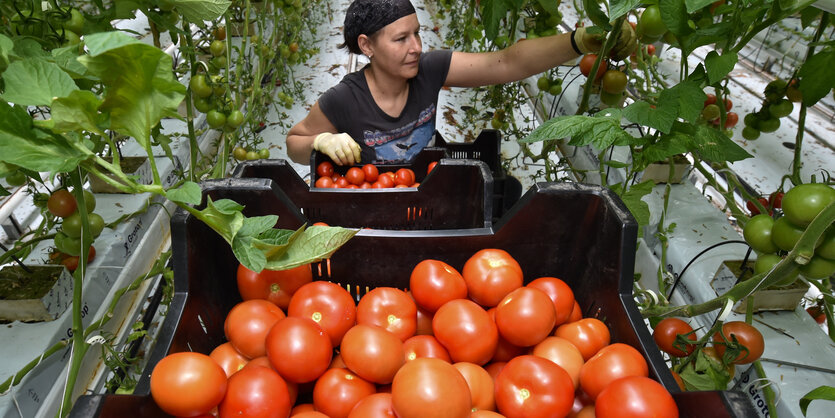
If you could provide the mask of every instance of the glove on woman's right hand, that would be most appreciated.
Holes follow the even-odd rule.
[[[313,146],[314,150],[319,151],[327,155],[338,165],[352,165],[361,161],[361,148],[348,134],[344,133],[332,134],[334,133],[321,133],[314,139]]]

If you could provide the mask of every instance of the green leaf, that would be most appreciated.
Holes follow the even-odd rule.
[[[620,127],[620,112],[608,109],[593,117],[581,115],[561,116],[547,121],[538,127],[528,136],[519,142],[529,143],[552,139],[571,138],[569,143],[576,146],[593,145],[601,150],[613,145],[626,145],[635,139]]]
[[[86,69],[77,59],[79,56],[77,46],[70,46],[66,47],[53,49],[51,52],[53,58],[58,66],[73,77],[81,77],[86,73]]]
[[[660,0],[658,3],[660,14],[665,25],[678,39],[682,39],[687,35],[693,32],[693,30],[688,24],[689,17],[684,3],[679,0]]]
[[[629,167],[629,164],[627,163],[622,162],[614,160],[607,160],[602,163],[604,164],[611,167],[616,168],[624,168]]]
[[[227,241],[231,246],[237,233],[243,225],[244,221],[244,217],[241,211],[244,207],[230,200],[225,199],[214,202],[208,196],[207,207],[200,212],[200,219],[213,229]]]
[[[354,236],[359,230],[334,227],[311,226],[303,231],[283,255],[268,260],[266,268],[273,270],[282,270],[296,267],[329,258],[334,252]]]
[[[814,400],[822,400],[835,401],[835,387],[823,385],[816,388],[809,392],[800,399],[799,403],[801,411],[805,417],[810,403]]]
[[[249,217],[245,218],[242,228],[238,232],[239,235],[247,235],[257,237],[266,231],[270,230],[274,227],[278,220],[278,215],[265,215],[267,216]]]
[[[689,36],[680,39],[682,50],[685,55],[689,55],[697,48],[701,46],[707,45],[726,40],[733,33],[734,25],[729,22],[721,22],[705,27],[701,27]]]
[[[498,35],[499,29],[501,25],[501,21],[505,18],[509,9],[508,6],[504,0],[486,0],[481,3],[481,10],[482,20],[485,30],[485,35],[488,40],[494,40]]]
[[[623,115],[629,121],[653,128],[665,133],[669,132],[677,116],[678,110],[677,106],[663,105],[653,109],[649,103],[644,101],[637,101],[623,109]]]
[[[635,166],[636,170],[640,170],[655,162],[665,161],[670,157],[688,152],[689,138],[678,135],[662,135],[657,141],[642,148],[636,159]]]
[[[677,116],[692,123],[697,122],[704,106],[704,101],[707,96],[702,90],[700,84],[689,79],[661,92],[659,99],[659,110],[669,106],[677,108],[676,112]]]
[[[179,103],[183,100],[186,88],[173,77],[171,57],[159,49],[143,43],[139,43],[128,36],[119,32],[108,32],[85,36],[85,42],[94,44],[89,55],[78,58],[90,72],[101,79],[106,88],[105,101],[100,110],[110,112],[111,128],[135,138],[145,149],[149,148],[151,130],[164,116],[175,116]]]
[[[705,373],[698,373],[691,367],[687,367],[678,373],[685,384],[686,391],[706,391],[717,390],[715,383],[711,377]]]
[[[716,51],[710,51],[707,55],[705,61],[705,65],[708,77],[708,83],[712,85],[726,77],[733,69],[738,60],[738,56],[736,53],[730,52],[720,56]]]
[[[5,102],[0,101],[0,160],[14,164],[38,172],[65,172],[75,168],[80,162],[89,156],[71,146],[66,137],[58,136],[54,137],[34,128],[31,118],[25,108],[17,106],[13,107]]]
[[[835,80],[829,72],[835,65],[835,50],[831,49],[824,49],[817,52],[806,60],[800,68],[798,75],[800,80],[799,87],[803,97],[803,103],[807,106],[812,106],[830,92],[835,85]]]
[[[17,104],[31,106],[45,106],[50,105],[54,97],[65,97],[78,88],[70,76],[55,63],[35,58],[30,58],[11,63],[3,74],[6,90],[3,94],[4,100]]]
[[[716,0],[685,0],[686,7],[688,13],[692,13],[701,9],[713,3]]]
[[[256,248],[252,243],[257,239],[248,235],[243,236],[236,236],[231,244],[233,253],[238,261],[244,266],[252,271],[259,272],[263,270],[266,265],[267,259],[263,252]]]
[[[268,229],[261,232],[257,237],[253,235],[246,235],[240,232],[236,237],[233,243],[233,252],[241,263],[246,267],[253,271],[260,272],[266,267],[267,260],[282,257],[301,234],[305,231],[306,225],[304,225],[295,231],[280,229]]]
[[[7,68],[10,61],[10,56],[14,56],[14,42],[8,37],[0,33],[0,75]]]
[[[681,132],[686,132],[687,136],[690,140],[690,147],[691,151],[697,153],[701,159],[711,162],[733,162],[743,160],[753,156],[750,154],[718,130],[713,128],[701,125],[697,126],[688,125],[685,129],[684,124],[677,124]]]
[[[201,201],[202,196],[200,187],[196,182],[186,181],[177,189],[170,189],[165,191],[166,198],[174,202],[177,202],[194,205],[198,205]]]
[[[618,194],[625,205],[635,218],[639,225],[639,236],[643,235],[643,226],[649,225],[650,213],[648,204],[641,199],[652,191],[655,184],[650,180],[647,181],[633,185],[624,192],[622,189],[623,185],[619,183],[610,187],[614,192]]]
[[[624,15],[635,8],[643,2],[640,0],[610,0],[609,21],[611,22]]]
[[[559,3],[551,0],[537,0],[540,6],[550,15],[560,15],[559,8]]]
[[[801,21],[801,25],[803,29],[808,28],[814,21],[818,19],[818,17],[822,12],[822,10],[815,7],[807,7],[800,12]]]
[[[25,37],[27,38],[15,38],[14,53],[21,58],[33,58],[48,57],[49,55],[43,48],[39,42],[33,38]]]
[[[587,16],[595,25],[600,27],[607,31],[611,31],[612,27],[606,14],[601,8],[601,5],[595,0],[583,0],[583,8],[586,12]]]
[[[186,19],[192,22],[212,21],[217,19],[224,14],[231,4],[231,0],[172,0],[178,12],[182,14]]]
[[[51,113],[53,124],[53,129],[59,132],[64,132],[86,130],[104,136],[105,134],[98,124],[100,116],[98,112],[98,109],[102,102],[96,95],[89,91],[83,90],[78,90],[65,97],[59,98],[52,101],[51,109]]]

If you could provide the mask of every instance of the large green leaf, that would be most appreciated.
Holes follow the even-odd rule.
[[[190,181],[186,181],[178,189],[170,189],[165,192],[166,198],[172,201],[195,205],[200,203],[201,199],[201,189],[198,184]]]
[[[609,7],[609,20],[612,21],[624,15],[634,9],[643,2],[640,0],[611,0]]]
[[[701,9],[715,2],[715,0],[685,0],[686,8],[688,13],[692,13]]]
[[[642,170],[650,164],[657,162],[665,161],[671,157],[688,152],[690,143],[689,138],[679,135],[663,135],[654,143],[644,146],[636,156],[636,160],[634,164],[637,170]]]
[[[612,29],[609,19],[605,12],[601,8],[600,3],[596,0],[583,0],[583,7],[588,17],[595,25],[600,27],[607,31],[611,31]]]
[[[4,100],[20,105],[35,106],[48,106],[55,97],[65,97],[78,88],[70,76],[56,64],[39,58],[28,58],[11,63],[3,74],[6,89],[2,96]]]
[[[538,4],[550,15],[560,15],[559,8],[559,3],[555,1],[551,0],[537,0]]]
[[[705,65],[708,77],[708,81],[711,85],[723,79],[731,72],[738,61],[738,55],[733,52],[728,52],[720,56],[716,51],[710,51],[705,58]]]
[[[674,102],[672,106],[662,104],[653,109],[649,103],[644,101],[637,101],[623,109],[623,115],[629,121],[653,128],[665,133],[668,133],[677,117],[678,111],[678,107]]]
[[[99,126],[100,115],[98,109],[102,102],[96,95],[89,91],[83,90],[77,90],[67,96],[53,100],[51,106],[51,113],[53,124],[53,129],[59,132],[64,132],[84,130],[96,133],[103,136],[105,134]]]
[[[624,204],[630,212],[634,216],[640,227],[648,225],[650,218],[650,212],[648,204],[641,199],[652,191],[655,184],[650,180],[633,185],[624,192],[622,183],[611,186],[611,189],[620,196]],[[643,228],[639,228],[639,236],[643,235]]]
[[[79,56],[77,46],[70,46],[66,47],[53,49],[51,52],[53,58],[56,64],[62,69],[74,77],[78,77],[82,76],[86,73],[86,69],[77,59]]]
[[[178,117],[177,108],[185,94],[186,88],[173,77],[171,57],[153,46],[137,42],[128,36],[119,32],[109,32],[85,36],[85,42],[93,45],[90,49],[90,55],[78,58],[91,73],[99,77],[105,86],[105,101],[100,110],[110,113],[111,128],[133,137],[146,149],[149,145],[151,130],[165,116]]]
[[[35,38],[24,37],[26,38],[16,38],[15,40],[13,52],[21,58],[29,58],[48,57],[49,55],[43,48],[41,44]]]
[[[718,42],[727,40],[729,36],[733,33],[734,25],[730,22],[720,22],[709,26],[697,28],[695,32],[688,36],[680,39],[682,50],[685,55],[689,55],[698,47],[711,44]]]
[[[207,207],[201,211],[201,219],[227,241],[231,245],[235,236],[242,227],[244,222],[244,217],[242,213],[243,206],[240,205],[233,201],[228,199],[224,199],[213,202],[208,196]]]
[[[688,144],[688,150],[695,153],[702,159],[711,162],[721,162],[725,161],[730,162],[739,161],[751,157],[750,154],[718,130],[711,127],[700,125],[698,126],[676,122],[668,140],[681,143]]]
[[[265,268],[273,270],[282,270],[296,267],[318,261],[329,257],[356,234],[359,230],[332,227],[311,226],[302,232],[281,256],[268,259]]]
[[[694,31],[688,24],[689,16],[685,8],[685,4],[680,0],[660,0],[658,3],[660,13],[663,21],[668,30],[674,34],[679,40]]]
[[[538,127],[525,138],[521,139],[520,142],[527,143],[556,139],[571,138],[569,143],[576,146],[593,145],[601,150],[613,145],[625,145],[630,143],[635,139],[620,127],[620,112],[609,109],[604,111],[593,117],[581,115],[562,116],[548,120]]]
[[[13,48],[14,50],[14,44],[12,40],[8,37],[0,33],[0,73],[2,73],[7,67],[10,62],[10,57],[14,55]]]
[[[661,92],[659,96],[659,109],[671,106],[676,107],[676,116],[693,123],[697,122],[700,116],[706,96],[699,83],[688,79],[672,87]]]
[[[831,49],[824,49],[816,53],[807,59],[800,68],[798,75],[800,79],[799,89],[802,94],[804,104],[811,107],[832,90],[835,85],[835,78],[828,73],[835,65],[835,50]]]
[[[801,27],[804,29],[808,28],[814,21],[818,19],[818,17],[822,12],[822,10],[815,7],[807,7],[801,11],[800,16],[801,14]]]
[[[224,14],[232,3],[230,0],[172,0],[175,6],[177,11],[181,13],[186,19],[192,22],[212,21],[217,19]]]
[[[13,107],[0,100],[0,160],[14,164],[37,172],[64,172],[74,169],[80,161],[86,159],[89,155],[75,149],[68,141],[67,137],[59,136],[54,137],[38,130],[33,125],[32,120],[25,108],[17,106]]]
[[[809,392],[800,399],[799,403],[801,411],[805,417],[810,403],[814,400],[822,400],[835,401],[835,387],[823,385],[816,388]]]
[[[484,0],[481,4],[481,11],[482,21],[484,26],[487,39],[492,40],[498,36],[498,32],[501,25],[501,21],[505,18],[509,9],[505,0]]]

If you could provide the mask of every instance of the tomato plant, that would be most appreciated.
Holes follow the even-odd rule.
[[[374,383],[383,384],[391,383],[395,374],[405,362],[405,353],[402,342],[397,336],[382,328],[371,325],[358,324],[350,329],[345,335],[340,348],[340,353],[345,363],[349,369],[361,377]]]
[[[151,373],[150,384],[151,394],[156,404],[165,412],[177,416],[193,416],[208,413],[222,401],[227,390],[227,377],[223,369],[207,355],[193,352],[181,352],[168,355],[158,362]]]

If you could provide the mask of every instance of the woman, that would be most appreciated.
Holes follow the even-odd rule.
[[[414,8],[408,0],[354,0],[348,8],[344,24],[344,46],[350,53],[367,55],[371,63],[362,69],[345,76],[341,82],[324,93],[312,107],[308,115],[287,133],[288,154],[292,160],[303,164],[307,163],[313,150],[321,151],[339,165],[374,162],[385,163],[408,161],[429,144],[434,132],[438,94],[442,87],[473,87],[517,81],[542,72],[589,52],[598,52],[604,36],[588,33],[582,27],[573,32],[519,42],[501,51],[478,53],[468,53],[440,50],[423,53],[419,31],[420,27]],[[628,56],[638,47],[635,32],[629,24],[624,23],[613,54],[621,58]]]

